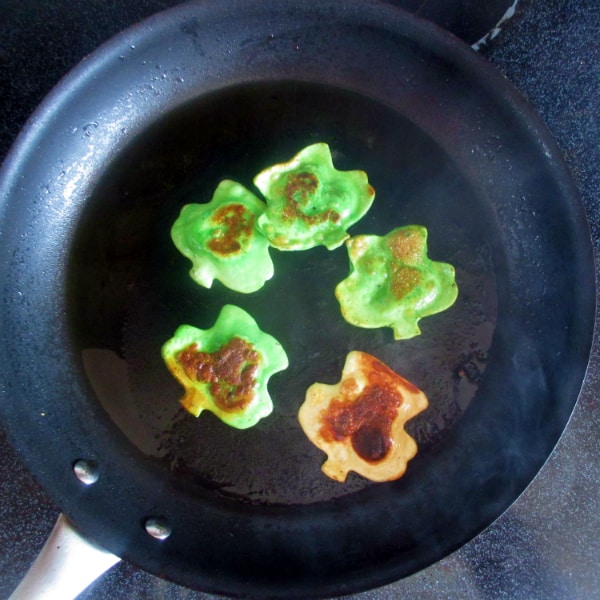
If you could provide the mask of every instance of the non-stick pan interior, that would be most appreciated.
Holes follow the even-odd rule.
[[[497,286],[507,287],[502,249],[494,214],[486,199],[478,196],[456,164],[427,135],[392,110],[365,97],[327,86],[290,82],[239,86],[192,102],[161,119],[115,158],[91,196],[78,228],[69,263],[68,310],[74,342],[92,387],[117,425],[137,447],[187,484],[197,484],[256,503],[313,503],[352,493],[370,484],[353,473],[344,485],[327,479],[319,470],[325,456],[304,437],[296,416],[309,384],[338,381],[347,352],[358,349],[375,355],[425,391],[431,407],[408,426],[425,456],[453,428],[475,395],[486,364],[496,322]],[[394,341],[391,330],[358,329],[344,322],[333,290],[350,270],[345,247],[330,252],[323,248],[300,252],[272,251],[276,275],[256,294],[242,294],[228,290],[218,282],[210,289],[201,288],[188,277],[190,262],[178,253],[170,240],[170,228],[184,203],[209,201],[220,179],[232,178],[248,186],[261,168],[290,158],[305,145],[320,141],[329,143],[338,169],[365,169],[376,192],[376,202],[370,212],[351,232],[383,235],[399,225],[422,224],[429,230],[430,257],[454,264],[460,293],[457,304],[445,313],[423,321],[423,335],[411,340]],[[196,420],[178,406],[182,391],[162,362],[160,347],[181,323],[208,329],[225,303],[239,305],[255,317],[262,328],[280,340],[289,355],[290,367],[273,379],[270,387],[275,405],[273,414],[251,430],[233,430],[206,412]]]

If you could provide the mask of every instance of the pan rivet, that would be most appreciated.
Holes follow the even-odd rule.
[[[164,540],[168,538],[171,534],[172,530],[166,519],[159,517],[150,517],[145,522],[145,529],[148,534],[156,539],[160,540]]]
[[[73,470],[77,478],[84,484],[89,485],[96,483],[99,478],[99,468],[97,463],[91,460],[79,459],[73,465]]]

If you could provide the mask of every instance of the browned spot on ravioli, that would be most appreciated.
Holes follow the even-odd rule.
[[[248,406],[256,396],[256,375],[260,361],[260,354],[255,350],[253,345],[238,337],[234,337],[229,342],[213,353],[198,351],[198,344],[192,344],[179,353],[176,359],[183,368],[186,374],[191,380],[210,384],[210,392],[216,405],[223,410],[231,412],[241,410]]]
[[[422,275],[419,270],[404,265],[400,265],[393,263],[390,267],[390,289],[395,298],[400,300],[406,296],[422,283]]]
[[[220,228],[219,233],[208,242],[208,248],[213,252],[222,256],[227,256],[239,252],[242,248],[241,242],[250,238],[253,234],[255,222],[255,216],[241,204],[231,204],[218,208],[212,216],[212,222]]]
[[[309,214],[301,210],[301,206],[307,208],[310,202],[311,196],[315,193],[319,186],[319,181],[315,174],[309,172],[291,173],[287,178],[284,190],[284,195],[286,203],[281,215],[284,219],[292,221],[297,220],[302,221],[309,226],[314,226],[329,221],[333,223],[338,223],[341,218],[340,214],[332,209],[327,209],[326,211]]]
[[[410,264],[417,264],[422,261],[424,252],[424,246],[422,237],[416,231],[406,230],[400,230],[387,235],[387,244],[391,251],[394,258]]]

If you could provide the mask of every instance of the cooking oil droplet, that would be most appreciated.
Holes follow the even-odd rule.
[[[84,135],[87,137],[91,136],[92,132],[98,127],[98,123],[94,121],[87,124],[83,127]]]

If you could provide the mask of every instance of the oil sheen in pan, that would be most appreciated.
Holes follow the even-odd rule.
[[[476,395],[479,379],[484,371],[496,321],[498,234],[488,208],[446,153],[434,141],[402,116],[368,98],[335,88],[290,82],[244,85],[193,101],[161,119],[115,158],[89,200],[80,224],[70,261],[69,297],[73,342],[83,359],[92,388],[112,419],[135,446],[189,486],[200,485],[247,502],[291,504],[317,502],[353,493],[373,484],[352,473],[344,485],[330,480],[319,471],[325,456],[306,439],[295,417],[310,383],[338,381],[347,352],[354,350],[370,352],[425,391],[431,406],[407,425],[423,457],[444,439]],[[329,142],[337,169],[365,169],[377,195],[372,209],[350,232],[384,234],[396,226],[418,223],[428,227],[430,257],[455,265],[460,297],[451,309],[421,321],[422,335],[411,340],[394,341],[390,329],[358,329],[342,320],[333,287],[349,273],[345,247],[330,252],[322,248],[301,252],[272,252],[276,275],[257,293],[246,295],[230,291],[217,282],[207,291],[188,278],[189,262],[178,253],[170,239],[170,228],[184,203],[208,201],[220,179],[231,178],[251,187],[253,176],[266,166],[287,159],[304,146],[319,141]],[[273,377],[269,386],[275,407],[273,414],[248,431],[231,429],[206,412],[196,420],[179,406],[182,390],[163,365],[159,349],[181,323],[210,328],[224,303],[237,304],[254,316],[262,329],[277,337],[288,353],[291,367]]]

